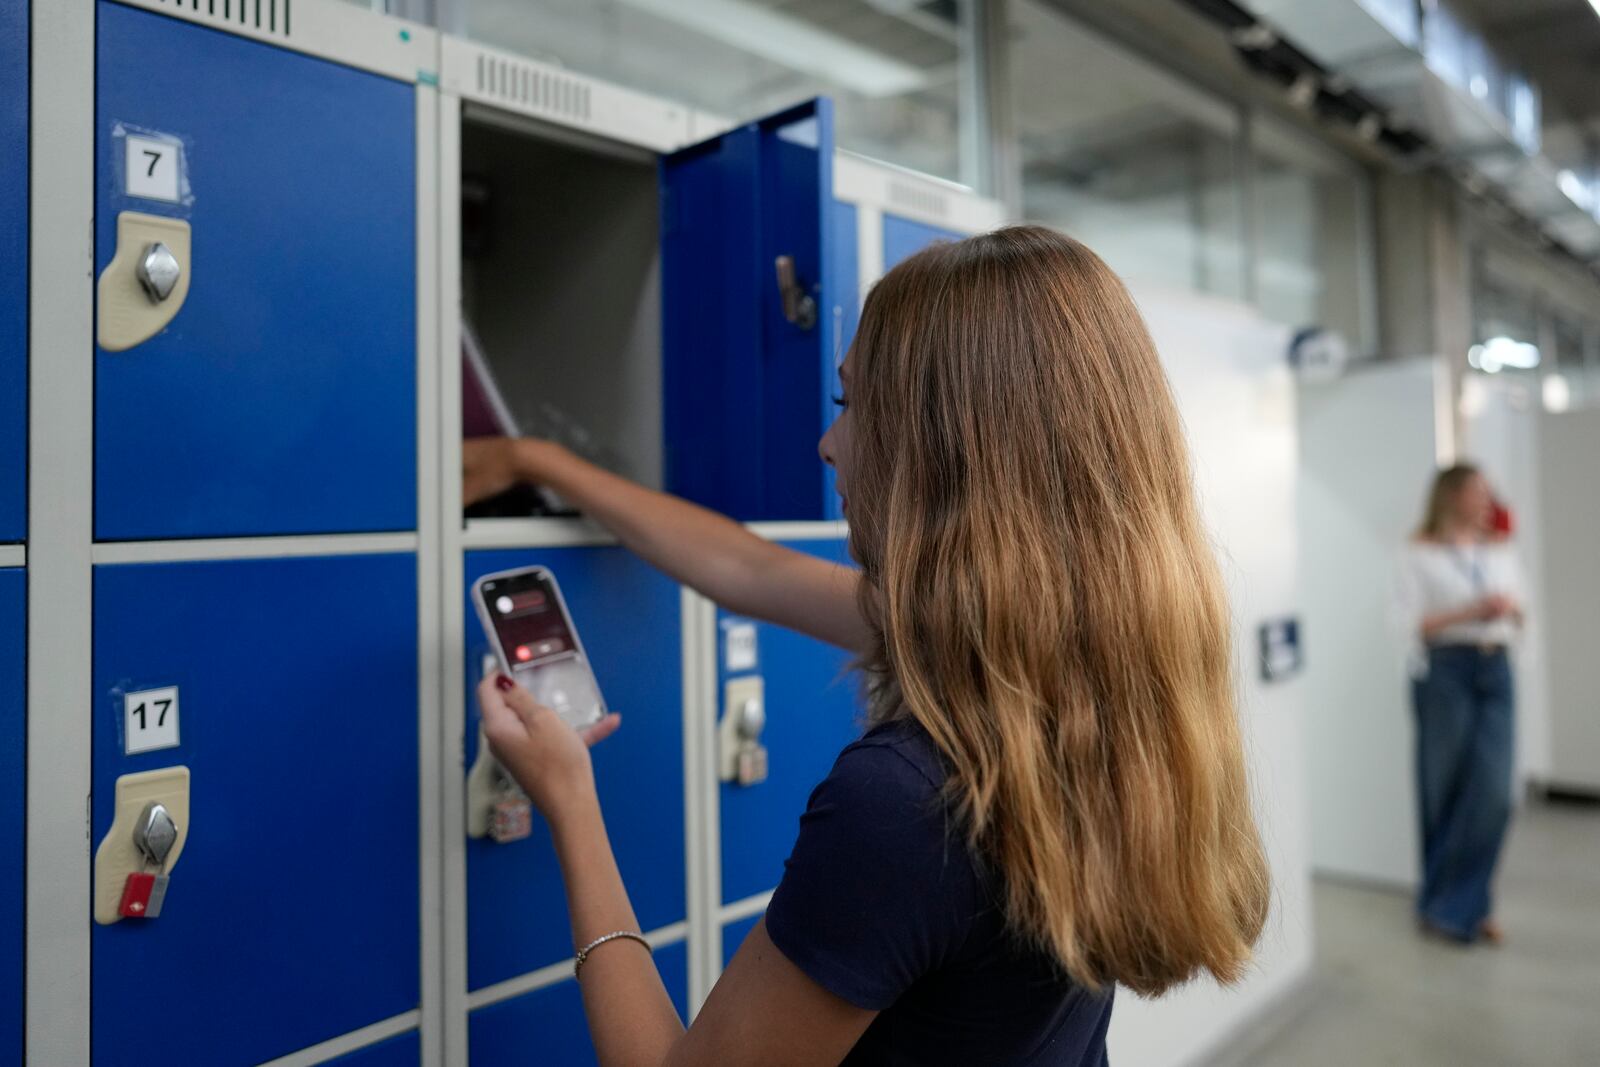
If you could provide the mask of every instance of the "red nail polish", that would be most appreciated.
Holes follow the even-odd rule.
[[[499,674],[496,678],[495,683],[498,688],[503,691],[509,691],[513,689],[515,684],[510,678],[503,674]]]

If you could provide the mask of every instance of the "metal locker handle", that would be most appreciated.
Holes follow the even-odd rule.
[[[172,872],[184,848],[190,826],[190,770],[184,765],[119,776],[116,782],[113,822],[94,853],[93,918],[98,925],[120,922],[119,904],[129,875],[147,869],[154,858],[163,871]]]
[[[136,270],[136,276],[152,302],[158,304],[164,301],[172,294],[182,275],[181,265],[170,249],[163,242],[155,242],[146,247]]]
[[[193,277],[190,224],[185,220],[128,211],[117,215],[117,245],[115,254],[97,281],[97,344],[107,352],[125,351],[155,336],[172,321],[184,304]]]
[[[810,330],[816,325],[818,310],[816,301],[797,279],[793,257],[781,254],[775,261],[777,283],[783,303],[783,310],[786,320],[804,330]]]
[[[763,677],[757,675],[747,675],[726,680],[723,692],[723,711],[718,727],[718,771],[720,780],[729,782],[738,780],[739,752],[743,746],[757,741],[766,724]]]

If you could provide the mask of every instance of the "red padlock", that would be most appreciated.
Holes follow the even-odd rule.
[[[122,917],[155,919],[160,913],[169,879],[167,875],[144,872],[134,872],[128,876],[119,907],[119,913]]]

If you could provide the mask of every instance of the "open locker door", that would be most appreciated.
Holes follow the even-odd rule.
[[[830,472],[819,460],[815,444],[831,418],[843,337],[846,294],[833,275],[827,212],[832,202],[833,135],[831,102],[820,97],[682,150],[662,160],[663,414],[666,489],[741,520],[820,520],[836,517]]]

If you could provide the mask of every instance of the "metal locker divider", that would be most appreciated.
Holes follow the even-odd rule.
[[[26,728],[25,678],[26,616],[26,572],[20,567],[0,569],[0,808],[5,814],[0,820],[0,895],[16,903],[24,899],[25,732]],[[20,1064],[23,1048],[23,908],[13,906],[0,929],[0,1064]]]
[[[0,274],[0,543],[22,541],[26,535],[27,393],[28,295],[29,227],[29,8],[24,2],[0,6],[0,191],[0,261],[10,266]]]
[[[413,85],[185,21],[205,14],[167,14],[100,0],[97,6],[96,165],[96,271],[102,286],[95,382],[96,538],[115,540],[407,530],[416,527],[416,94]],[[145,276],[148,297],[129,281],[149,241],[123,229],[139,218],[174,239],[176,289],[164,299]],[[166,328],[128,350],[107,350],[109,324],[182,300]],[[108,276],[120,235],[131,244]],[[296,4],[297,28],[318,12]]]
[[[466,552],[465,589],[470,600],[472,583],[482,575],[534,564],[548,567],[557,580],[608,706],[624,716],[621,730],[594,750],[595,773],[611,839],[643,931],[650,932],[686,919],[683,739],[683,668],[680,587],[626,551],[609,545],[530,549],[482,550]],[[567,959],[574,954],[562,883],[544,822],[535,813],[530,837],[500,843],[487,836],[466,841],[468,991],[477,991]],[[479,756],[480,727],[474,691],[490,647],[470,604],[465,605],[466,721],[463,767],[472,767]]]
[[[158,918],[124,918],[92,930],[93,1047],[97,1063],[124,1062],[131,1050],[149,1049],[152,1003],[139,992],[159,990],[162,1003],[182,1006],[182,1023],[162,1030],[161,1056],[177,1063],[258,1063],[414,1011],[419,1004],[419,908],[417,562],[412,553],[178,562],[101,564],[95,568],[92,838],[97,845],[107,837],[124,774],[186,766],[190,776],[187,837]],[[158,689],[170,703],[171,723],[155,715]]]
[[[421,1058],[421,1042],[419,1032],[411,1031],[356,1050],[343,1056],[325,1062],[331,1067],[417,1067]]]
[[[532,1062],[569,1067],[579,1067],[596,1062],[578,985],[568,970],[564,979],[524,994],[473,1010],[469,1020],[469,1047],[472,1067],[517,1067]],[[668,993],[681,1016],[687,1012],[687,947],[682,941],[656,948],[653,956]],[[537,1049],[537,1057],[530,1056],[530,1050]]]
[[[749,623],[756,628],[757,661],[754,667],[729,672],[725,638],[728,616],[719,612],[718,699],[713,707],[719,718],[729,712],[720,696],[730,680],[745,675],[759,676],[764,682],[765,724],[760,740],[769,753],[767,778],[748,787],[725,781],[720,786],[721,905],[726,906],[773,889],[780,879],[811,790],[827,775],[840,750],[861,734],[856,678],[848,672],[850,654],[797,633],[764,623]],[[850,562],[843,537],[824,540],[784,541],[785,546],[840,563]]]

